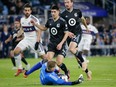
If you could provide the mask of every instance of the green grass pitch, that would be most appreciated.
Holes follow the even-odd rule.
[[[88,81],[84,72],[82,72],[82,70],[78,68],[78,66],[75,58],[66,58],[65,57],[64,62],[70,70],[71,77],[70,78],[71,81],[76,80],[81,73],[84,75],[84,82],[82,84],[76,85],[74,86],[77,87],[116,87],[116,57],[107,57],[103,56],[101,57],[97,57],[87,58],[90,60],[88,68],[91,69],[92,73],[92,80],[90,81]],[[23,78],[23,74],[21,74],[17,77],[14,77],[15,70],[10,69],[12,68],[11,60],[9,59],[0,59],[0,87],[46,87],[40,84],[39,76],[39,72],[40,70],[37,71],[33,73],[27,78]],[[31,67],[39,61],[40,61],[40,59],[28,58],[26,58],[27,60],[31,65]],[[50,87],[55,87],[53,86],[47,86]],[[70,87],[74,87],[72,86],[67,86]],[[60,87],[62,86],[58,86],[56,87]],[[66,87],[65,85],[64,87]]]

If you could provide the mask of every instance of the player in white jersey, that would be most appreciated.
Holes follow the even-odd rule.
[[[90,52],[90,48],[93,38],[93,36],[97,35],[96,36],[98,35],[98,31],[95,26],[91,25],[90,23],[90,19],[88,16],[86,19],[88,30],[89,28],[89,32],[87,31],[86,30],[85,26],[83,25],[81,25],[82,31],[82,35],[81,42],[79,44],[79,51],[84,51],[82,52],[86,55],[88,55],[89,50]]]
[[[82,37],[78,47],[78,50],[83,53],[83,57],[85,58],[86,61],[86,56],[88,56],[88,52],[90,51],[90,47],[94,36],[96,35],[97,38],[98,34],[98,31],[95,26],[91,25],[90,22],[90,18],[88,17],[86,17],[86,20],[87,26],[89,30],[89,31],[90,32],[86,31],[86,29],[84,25],[81,25],[82,31]],[[80,60],[79,62],[80,66],[81,66]],[[88,60],[85,62],[90,62]]]
[[[41,55],[41,58],[46,58],[45,55],[46,57],[44,49],[42,45],[41,39],[40,36],[41,38],[41,33],[40,29],[39,29],[36,27],[32,25],[31,20],[33,20],[38,24],[40,24],[38,19],[34,16],[31,14],[32,10],[32,9],[31,5],[27,3],[28,4],[25,4],[23,9],[24,15],[25,16],[21,18],[21,25],[24,32],[24,39],[18,43],[18,44],[14,50],[15,60],[16,58],[16,64],[18,69],[15,75],[16,76],[18,76],[23,70],[22,71],[21,57],[20,53],[28,48],[32,48],[31,49],[39,54],[40,57]]]

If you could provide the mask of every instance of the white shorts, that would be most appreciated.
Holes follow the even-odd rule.
[[[91,42],[90,40],[82,38],[78,46],[78,50],[80,51],[87,50],[89,51],[90,50]]]
[[[25,49],[31,48],[33,51],[38,53],[39,55],[40,56],[45,54],[45,51],[42,45],[43,44],[39,44],[39,46],[38,50],[35,50],[34,48],[36,41],[36,39],[30,39],[24,38],[24,39],[20,41],[16,47],[22,48],[21,49],[22,51],[27,50]]]

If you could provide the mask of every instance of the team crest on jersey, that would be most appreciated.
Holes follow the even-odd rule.
[[[77,17],[79,15],[76,13],[74,13],[74,16]]]
[[[60,23],[58,23],[57,26],[58,29],[60,27]]]
[[[65,17],[67,18],[69,16],[66,15]]]

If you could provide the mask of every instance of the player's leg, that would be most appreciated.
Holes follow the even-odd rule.
[[[69,45],[69,49],[72,54],[74,54],[78,62],[78,58],[81,62],[82,64],[82,70],[86,72],[88,74],[89,72],[90,73],[87,67],[87,61],[86,63],[85,58],[82,53],[83,52],[79,52],[77,47],[79,42],[80,42],[81,38],[80,34],[79,36],[78,34],[77,38],[72,39],[72,40]],[[91,75],[89,74],[89,76],[88,80],[91,80]]]
[[[26,70],[29,70],[30,69],[30,65],[26,60],[22,52],[21,54],[21,58],[22,56],[21,60],[26,66]]]
[[[14,56],[13,50],[10,51],[10,56],[12,64],[13,64],[13,68],[11,69],[17,69]]]
[[[70,73],[65,64],[66,63],[63,63],[64,56],[62,55],[58,55],[56,59],[57,64],[64,72],[66,76],[67,74],[69,80],[70,77]]]
[[[66,55],[66,49],[67,51],[66,46],[66,44],[63,45],[61,50],[58,50],[58,54],[57,52],[58,55],[56,59],[57,65],[64,71],[65,75],[69,76],[68,77],[69,80],[70,76],[70,73],[66,66],[63,62],[63,58],[64,59]]]
[[[41,61],[36,64],[29,70],[24,72],[24,76],[25,78],[32,73],[37,70],[41,68],[43,63],[47,62],[47,55],[46,57],[45,51],[41,43],[39,43],[38,48],[36,51],[42,59]],[[30,43],[30,46],[32,50],[34,50],[34,46],[33,43]]]
[[[88,66],[88,62],[89,62],[86,58],[88,55],[88,53],[90,49],[90,42],[86,41],[83,47],[83,52],[82,52],[85,59],[84,61],[85,61]],[[90,80],[92,79],[91,73],[92,74],[90,70],[89,71],[87,67],[85,71],[85,72],[89,81]]]
[[[14,50],[14,56],[16,63],[18,69],[15,75],[16,76],[18,76],[21,72],[22,74],[23,69],[21,61],[21,52],[27,48],[28,46],[28,45],[27,41],[23,39],[24,40],[20,41]]]
[[[17,47],[16,48],[15,50],[14,48],[14,56],[16,63],[17,69],[18,69],[16,73],[15,72],[15,76],[17,76],[21,73],[22,73],[23,68],[22,67],[21,59],[21,55],[20,51],[21,53],[21,48]]]

